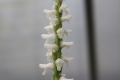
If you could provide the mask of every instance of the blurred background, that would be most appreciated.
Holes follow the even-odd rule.
[[[0,0],[0,80],[50,80],[51,78],[52,72],[50,69],[48,72],[45,76],[42,75],[43,69],[38,68],[40,63],[44,64],[48,63],[45,54],[46,56],[47,49],[45,49],[43,45],[44,45],[45,39],[44,41],[41,37],[41,33],[42,34],[48,33],[44,30],[44,26],[48,26],[50,21],[46,18],[46,14],[43,13],[43,9],[52,9],[52,4],[53,6],[54,2],[47,0]],[[98,80],[120,80],[120,8],[120,0],[93,0],[94,8],[94,16],[95,32],[96,54],[97,70]],[[68,78],[73,78],[76,80],[90,80],[89,63],[88,54],[89,54],[87,41],[86,28],[86,20],[85,7],[84,0],[65,0],[64,3],[66,3],[71,10],[69,13],[73,15],[73,19],[71,19],[70,23],[65,22],[63,25],[64,28],[74,30],[68,36],[68,38],[64,38],[65,41],[73,41],[76,43],[70,48],[70,52],[69,52],[65,49],[63,49],[63,55],[67,57],[74,57],[74,59],[69,64],[69,68],[65,64],[64,66],[63,73],[67,75],[65,76]]]

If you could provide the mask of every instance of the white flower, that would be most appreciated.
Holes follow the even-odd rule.
[[[45,75],[48,69],[53,69],[53,63],[50,63],[46,64],[39,64],[40,69],[41,68],[44,68],[44,73],[43,71],[42,75]]]
[[[67,4],[61,4],[63,5],[59,8],[59,12],[63,12],[63,11],[67,14],[68,14],[70,10],[67,8]]]
[[[68,42],[62,41],[61,44],[62,49],[64,47],[68,48],[66,49],[69,50],[69,47],[75,43],[73,42]]]
[[[44,44],[44,47],[48,49],[49,52],[53,51],[54,52],[58,51],[58,46],[55,44]]]
[[[52,39],[53,41],[55,38],[55,34],[43,34],[40,36],[44,39],[46,39],[46,42],[44,43],[48,43],[48,40]]]
[[[49,0],[52,1],[56,1],[54,2],[59,3],[59,1],[64,1],[62,0]]]
[[[54,10],[50,10],[44,9],[43,12],[47,14],[47,18],[48,18],[50,14],[56,15],[56,11]]]
[[[58,58],[55,62],[57,67],[57,70],[60,71],[62,67],[65,62],[63,59]]]
[[[59,28],[57,31],[57,35],[59,38],[63,38],[64,36],[64,28]]]
[[[72,17],[72,15],[66,15],[68,16],[61,17],[61,21],[63,22],[68,21],[69,23],[69,21]]]
[[[59,20],[56,18],[49,17],[50,23],[50,25],[57,26],[55,25],[59,24]]]
[[[72,61],[71,60],[74,58],[72,57],[66,57],[62,56],[62,58],[66,63],[68,67],[68,63]]]
[[[67,36],[69,35],[67,34],[73,31],[71,30],[65,29],[64,32],[66,35]]]
[[[69,79],[65,78],[65,74],[61,74],[60,80],[75,80],[72,78],[73,79]]]
[[[44,30],[45,29],[46,29],[48,33],[49,34],[52,29],[53,31],[53,25],[48,25],[50,26],[45,26]]]
[[[59,38],[63,38],[65,33],[66,37],[67,36],[69,35],[67,34],[73,30],[68,30],[63,28],[59,28],[57,31],[57,34]]]
[[[52,60],[53,56],[52,58],[52,52],[47,52],[46,57],[47,55],[47,60],[50,62],[54,61]]]

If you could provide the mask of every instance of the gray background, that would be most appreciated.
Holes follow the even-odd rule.
[[[43,69],[40,69],[38,65],[41,63],[48,63],[46,59],[46,54],[47,50],[43,47],[45,40],[42,39],[40,35],[43,34],[48,33],[44,30],[44,26],[45,26],[49,25],[49,21],[46,17],[46,14],[43,13],[43,9],[52,9],[52,5],[55,3],[48,0],[0,0],[0,80],[50,80],[52,73],[51,69],[48,72],[45,76],[42,76]],[[119,10],[120,4],[119,6],[120,2],[119,0],[94,0],[95,16],[96,41],[97,45],[97,58],[98,69],[99,73],[98,74],[99,80],[120,80],[120,52],[120,41],[120,25],[120,8]],[[70,57],[74,57],[73,61],[70,63],[68,69],[65,64],[64,66],[63,73],[65,73],[67,78],[73,78],[76,80],[90,80],[89,77],[88,57],[86,39],[86,27],[84,7],[84,0],[65,0],[64,2],[66,3],[71,10],[71,14],[73,15],[73,19],[71,20],[69,24],[67,22],[63,23],[63,27],[67,29],[71,29],[74,31],[73,32],[69,34],[68,38],[64,38],[65,41],[73,41],[76,43],[70,48],[70,52],[69,52],[65,49],[63,49],[63,55],[66,56]]]
[[[95,23],[96,32],[95,36],[96,34],[97,52],[98,63],[98,67],[99,75],[98,73],[99,80],[120,80],[120,0],[94,0],[95,16]]]

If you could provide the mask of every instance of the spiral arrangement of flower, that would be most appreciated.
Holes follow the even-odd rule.
[[[41,37],[46,40],[44,46],[44,47],[48,49],[48,52],[46,54],[47,59],[49,63],[45,64],[39,64],[39,67],[44,69],[44,72],[41,74],[45,75],[48,69],[54,70],[53,71],[52,80],[75,80],[73,79],[69,79],[65,78],[65,74],[62,74],[62,69],[64,64],[66,63],[68,67],[68,63],[74,58],[70,57],[65,57],[63,56],[61,51],[62,49],[62,48],[66,47],[69,52],[69,50],[70,46],[74,44],[74,42],[70,41],[72,42],[69,42],[63,41],[63,38],[65,35],[68,36],[68,32],[69,33],[73,30],[64,29],[62,26],[62,22],[66,22],[66,21],[70,22],[69,21],[72,17],[73,16],[69,14],[69,10],[70,11],[68,7],[67,9],[67,6],[64,2],[63,4],[63,0],[50,0],[53,1],[56,3],[53,7],[53,10],[49,10],[45,9],[42,11],[47,14],[47,19],[48,17],[50,21],[50,25],[49,26],[45,26],[45,28],[43,29],[47,30],[48,33],[46,34],[42,34]],[[63,12],[66,14],[68,15],[66,16],[62,16]],[[52,42],[54,43],[49,43],[50,40],[54,41]],[[52,15],[55,17],[50,17],[48,16]],[[53,30],[54,33],[50,32]]]

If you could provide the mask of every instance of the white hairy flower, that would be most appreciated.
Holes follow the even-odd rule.
[[[63,38],[65,34],[67,37],[69,32],[70,33],[72,30],[68,30],[63,28],[59,28],[57,31],[57,35],[59,38]]]
[[[49,52],[53,51],[54,52],[58,51],[58,46],[55,44],[44,44],[44,47],[48,49]]]
[[[62,67],[65,62],[63,59],[58,58],[55,62],[57,67],[57,70],[60,71]]]
[[[65,78],[65,74],[61,74],[60,80],[75,80],[72,78],[73,79],[69,79]]]
[[[53,31],[53,25],[48,25],[50,26],[45,26],[44,30],[45,29],[46,29],[48,33],[49,34],[52,29]]]
[[[69,21],[72,17],[72,15],[66,15],[68,16],[61,17],[61,21],[63,22],[68,21],[69,23]]]
[[[48,62],[52,62],[53,60],[52,61],[53,56],[52,58],[52,52],[47,52],[46,55]]]
[[[63,38],[64,36],[64,28],[59,28],[57,31],[57,35],[59,38]]]
[[[45,75],[48,69],[53,69],[53,63],[50,63],[46,64],[39,64],[40,69],[41,68],[44,68],[44,73],[43,71],[42,75]]]
[[[72,57],[66,57],[62,56],[62,58],[66,63],[68,67],[68,63],[72,61],[71,60],[74,58]]]
[[[56,1],[54,2],[59,3],[59,1],[64,1],[62,0],[49,0],[52,1]]]
[[[47,18],[48,18],[50,14],[56,15],[56,11],[54,10],[50,10],[44,9],[43,12],[47,14]]]
[[[66,14],[68,14],[70,10],[69,9],[68,7],[67,9],[67,4],[64,3],[64,5],[63,3],[59,9],[59,13],[60,11],[62,14],[63,10]]]
[[[55,34],[43,34],[40,36],[44,39],[46,39],[46,40],[45,44],[46,42],[47,44],[50,39],[53,40],[55,39]]]
[[[66,49],[69,50],[69,47],[75,43],[73,42],[68,42],[62,41],[61,44],[62,49],[64,47],[68,48]]]
[[[50,25],[57,26],[55,25],[59,24],[59,20],[56,18],[49,17],[50,23]]]

